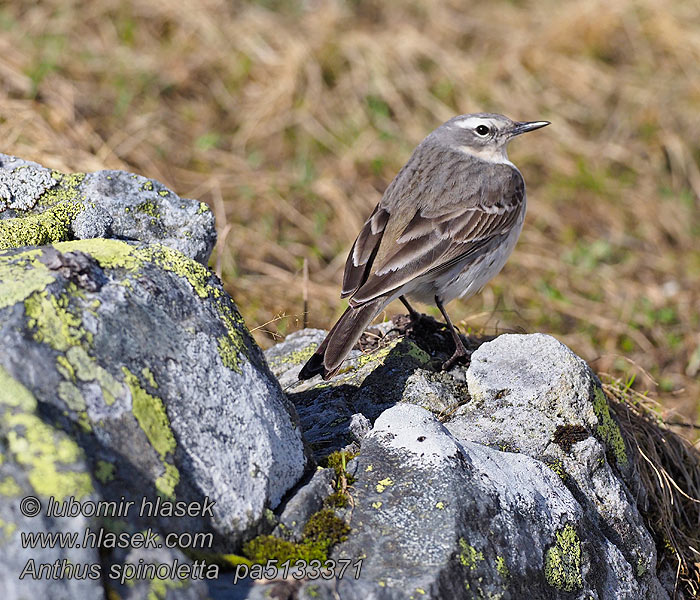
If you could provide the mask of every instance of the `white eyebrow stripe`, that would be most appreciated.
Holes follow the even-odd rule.
[[[480,117],[474,117],[472,116],[455,122],[455,125],[461,128],[467,129],[468,128],[473,128],[480,124],[491,125],[490,120]]]

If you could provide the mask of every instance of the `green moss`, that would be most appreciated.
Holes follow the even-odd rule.
[[[505,558],[501,556],[496,556],[496,569],[500,576],[504,579],[508,579],[510,575],[510,572],[506,564]]]
[[[292,561],[299,560],[325,560],[326,556],[315,548],[306,544],[292,542],[275,537],[271,535],[262,535],[254,538],[244,544],[242,551],[245,556],[253,563],[264,564],[269,560],[277,560],[281,562],[288,560]]]
[[[459,557],[461,564],[467,567],[471,570],[475,570],[479,562],[484,560],[483,552],[477,550],[469,544],[464,538],[460,538],[459,541],[460,550]]]
[[[324,468],[330,468],[335,471],[336,479],[345,476],[347,478],[351,477],[346,472],[347,461],[348,462],[356,457],[358,453],[347,452],[342,450],[336,451],[325,457],[320,461],[320,465]],[[350,480],[348,484],[352,483]]]
[[[0,309],[23,301],[33,293],[44,289],[55,280],[56,274],[48,270],[46,266],[38,260],[42,253],[38,248],[12,255],[0,256]]]
[[[151,200],[146,201],[142,202],[136,206],[136,210],[141,213],[148,215],[155,218],[159,218],[160,214],[159,207],[157,203]]]
[[[156,488],[167,497],[175,498],[175,488],[179,482],[179,472],[177,468],[166,461],[167,454],[173,454],[176,448],[176,443],[164,405],[161,399],[146,392],[141,386],[137,377],[130,372],[126,367],[122,367],[126,383],[131,391],[132,401],[132,411],[139,425],[146,435],[151,445],[159,455],[164,468],[164,473],[155,480]]]
[[[350,529],[344,521],[336,516],[333,510],[324,509],[311,516],[304,528],[301,541],[297,543],[285,540],[269,535],[259,536],[247,542],[243,547],[243,554],[254,563],[263,564],[268,560],[276,559],[282,562],[288,560],[292,561],[301,559],[306,561],[315,560],[325,561],[331,548],[336,544],[346,539]]]
[[[102,460],[98,460],[96,467],[94,472],[97,479],[104,484],[110,481],[114,480],[115,466],[111,463]]]
[[[342,491],[338,490],[334,492],[324,500],[324,505],[331,508],[346,508],[349,504],[349,500],[347,494]]]
[[[83,458],[82,452],[75,442],[63,432],[48,425],[36,414],[37,402],[31,393],[11,376],[4,368],[0,367],[0,421],[9,452],[17,463],[24,467],[30,484],[36,493],[44,497],[52,496],[60,500],[71,495],[79,499],[91,493],[93,489],[90,474],[70,469]]]
[[[303,530],[303,539],[308,542],[313,544],[325,551],[329,550],[335,544],[346,539],[350,530],[349,526],[330,509],[323,509],[310,517]]]
[[[582,573],[582,553],[580,540],[577,531],[570,523],[556,533],[556,543],[547,550],[544,559],[544,574],[549,585],[563,591],[569,592],[583,588]]]
[[[198,551],[200,550],[182,549],[183,553],[189,558],[194,561],[203,561],[208,564],[213,564],[218,565],[221,569],[231,570],[235,567],[241,564],[250,566],[254,563],[243,556],[232,554],[226,554]]]
[[[408,348],[405,355],[414,359],[420,364],[426,365],[431,362],[431,358],[429,354],[423,350],[412,341],[407,341],[407,346]]]
[[[628,458],[623,437],[619,427],[610,414],[610,409],[607,400],[603,391],[600,387],[595,387],[593,408],[598,420],[596,431],[614,457],[618,465],[623,467],[629,464]]]

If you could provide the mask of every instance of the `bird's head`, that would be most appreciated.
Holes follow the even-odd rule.
[[[535,130],[550,124],[548,121],[516,122],[500,114],[482,113],[457,116],[446,122],[435,131],[441,144],[446,144],[453,148],[478,157],[489,162],[504,162],[508,161],[506,150],[509,141],[520,134]]]

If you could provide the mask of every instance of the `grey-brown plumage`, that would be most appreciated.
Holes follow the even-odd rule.
[[[502,267],[514,247],[522,227],[526,204],[525,186],[521,173],[507,158],[506,145],[514,136],[545,126],[547,122],[515,122],[501,115],[480,113],[455,117],[438,128],[423,140],[386,190],[381,200],[361,229],[346,261],[341,297],[349,297],[349,306],[300,373],[299,378],[305,380],[319,373],[326,379],[337,372],[346,356],[364,330],[389,302],[400,297],[415,317],[405,297],[428,303],[435,302],[445,317],[456,344],[455,354],[442,366],[447,369],[466,352],[442,305],[457,297],[468,297],[479,291]]]

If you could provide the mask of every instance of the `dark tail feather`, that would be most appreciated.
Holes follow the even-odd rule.
[[[379,298],[357,307],[349,307],[335,324],[314,354],[307,362],[301,370],[298,376],[300,380],[308,379],[320,373],[324,379],[328,379],[337,373],[344,359],[358,340],[365,329],[379,313],[385,305],[385,298]]]

